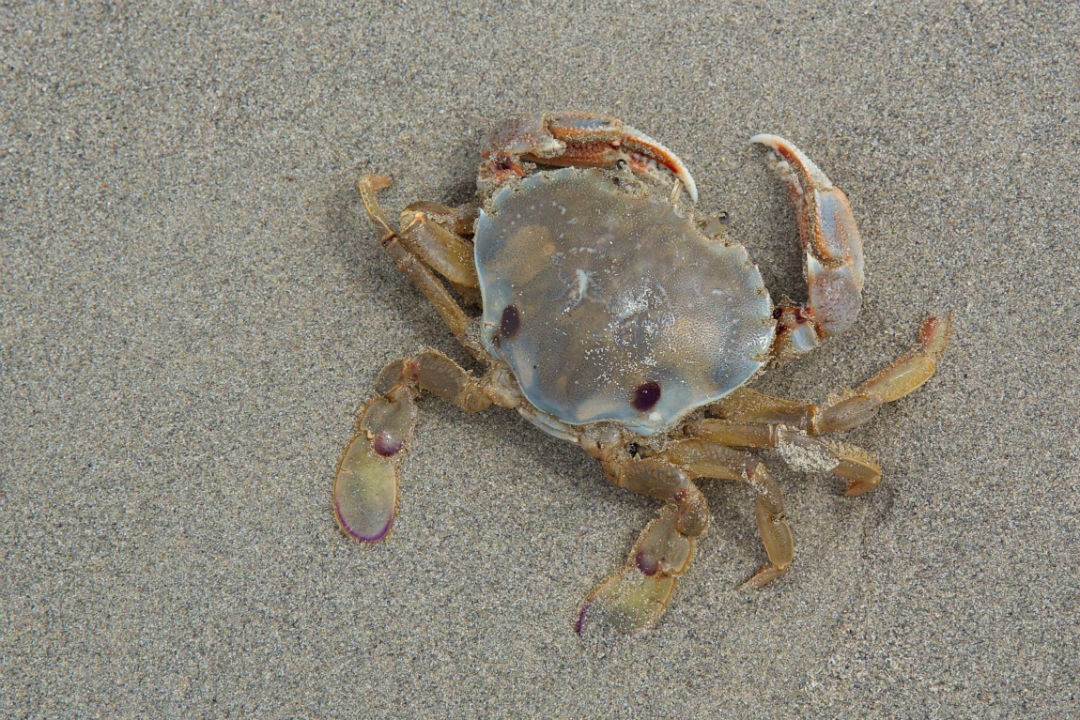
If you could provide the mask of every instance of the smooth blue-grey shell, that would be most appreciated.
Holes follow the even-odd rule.
[[[478,218],[475,236],[475,257],[483,300],[484,341],[489,351],[510,364],[528,401],[541,411],[573,426],[608,419],[646,436],[666,430],[692,409],[723,397],[751,377],[763,365],[774,331],[771,301],[744,247],[709,239],[670,202],[650,195],[648,188],[625,173],[567,168],[538,173],[498,191]]]

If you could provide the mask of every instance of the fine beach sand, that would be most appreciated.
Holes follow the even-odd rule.
[[[1080,8],[1077,4],[899,3],[837,7],[684,2],[487,4],[446,12],[369,3],[354,11],[319,2],[302,9],[164,4],[65,9],[40,1],[0,15],[0,717],[830,718],[1075,717],[1080,713],[1080,570],[1080,383],[1080,162]],[[428,397],[403,471],[398,518],[389,541],[363,548],[339,532],[329,503],[334,466],[380,367],[425,345],[465,359],[449,332],[379,247],[354,186],[360,173],[379,171],[395,181],[381,199],[392,215],[415,198],[457,203],[470,199],[479,139],[493,120],[515,112],[568,108],[613,113],[674,149],[696,177],[703,212],[729,212],[728,230],[757,260],[773,296],[803,297],[793,211],[751,134],[774,131],[799,144],[849,195],[866,244],[867,282],[860,323],[813,354],[755,379],[756,388],[822,401],[835,389],[859,382],[908,348],[927,313],[954,312],[954,340],[933,380],[845,438],[879,456],[885,477],[874,493],[848,500],[830,477],[797,475],[772,458],[798,546],[790,573],[758,593],[736,590],[765,560],[746,486],[703,482],[714,521],[662,622],[640,637],[611,646],[581,642],[572,626],[583,596],[617,567],[658,504],[608,485],[595,462],[502,409],[470,416]]]

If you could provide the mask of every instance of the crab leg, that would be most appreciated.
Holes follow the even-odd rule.
[[[419,390],[427,390],[467,411],[482,411],[501,398],[491,374],[478,381],[445,355],[429,349],[411,358],[394,361],[380,372],[375,386],[376,396],[366,404],[359,417],[356,433],[346,446],[336,472],[334,491],[335,514],[341,529],[356,540],[374,542],[384,539],[389,532],[396,510],[398,471],[402,453],[412,436],[417,417],[415,400]]]
[[[831,404],[822,411],[813,431],[817,432],[835,432],[849,429],[865,423],[876,414],[882,404],[894,401],[908,394],[926,382],[933,374],[947,345],[951,329],[951,315],[942,318],[932,317],[923,322],[918,335],[918,344],[910,351],[857,387],[853,392],[837,402]]]
[[[704,419],[691,428],[692,443],[705,441],[725,447],[758,448],[776,448],[789,467],[805,472],[827,471],[849,482],[845,495],[852,496],[862,494],[874,488],[880,479],[881,469],[875,458],[868,452],[854,445],[810,437],[803,427],[769,422],[738,422],[722,419]],[[816,406],[803,406],[817,412]]]
[[[783,573],[793,559],[793,541],[791,532],[786,520],[780,489],[764,464],[748,453],[697,436],[669,447],[661,456],[682,468],[693,476],[735,480],[748,483],[756,492],[755,509],[756,522],[770,563],[743,584],[741,589],[760,588]]]
[[[479,285],[473,257],[473,249],[472,245],[431,218],[425,211],[407,208],[401,212],[401,223],[399,235],[407,249],[415,255],[433,270],[457,287],[476,289]]]
[[[932,377],[948,343],[952,325],[951,315],[941,317],[929,317],[921,324],[916,346],[852,391],[846,391],[842,398],[830,404],[823,410],[815,404],[767,395],[748,388],[738,389],[711,406],[710,414],[736,425],[776,424],[801,429],[812,435],[848,430],[869,421],[883,404],[897,400],[912,392]],[[761,434],[763,429],[745,431]],[[761,446],[748,442],[746,446]]]
[[[694,431],[694,436],[725,445],[743,447],[776,447],[787,463],[794,468],[809,471],[828,471],[848,481],[846,496],[860,495],[874,488],[880,480],[881,468],[871,454],[853,445],[821,440],[810,436],[847,430],[863,424],[872,419],[883,404],[897,400],[915,390],[930,378],[947,345],[951,329],[951,316],[928,318],[920,327],[918,344],[910,351],[857,387],[823,409],[816,405],[767,395],[751,389],[739,389],[712,406],[711,413],[721,416],[700,421]]]
[[[436,222],[425,223],[422,211],[418,220],[416,211],[409,212],[410,222],[400,233],[392,229],[376,198],[376,192],[390,186],[389,178],[366,174],[358,182],[359,190],[370,220],[385,233],[380,241],[400,269],[428,299],[460,342],[475,355],[481,353],[478,344],[467,336],[469,317],[433,272],[433,266],[457,287],[467,291],[478,286],[470,249],[466,251],[466,242],[452,234]]]
[[[436,223],[455,235],[465,238],[470,238],[473,234],[475,222],[480,210],[476,205],[468,204],[457,207],[451,207],[440,203],[429,201],[416,201],[406,206],[402,213],[404,226],[404,217],[406,213],[421,213],[431,221]]]
[[[654,177],[674,176],[686,189],[692,201],[697,202],[696,184],[681,159],[659,142],[613,117],[594,113],[565,111],[521,116],[504,120],[496,126],[487,138],[479,173],[478,186],[485,187],[523,176],[527,172],[521,165],[522,160],[548,165],[590,167],[615,167],[621,160],[637,173]]]
[[[841,333],[854,323],[861,305],[861,290],[864,282],[862,244],[847,198],[812,161],[790,142],[776,135],[760,134],[749,139],[771,149],[779,159],[777,169],[787,184],[796,210],[801,241],[804,252],[804,266],[809,298],[806,306],[778,306],[776,315],[780,321],[775,348],[777,356],[783,358],[805,353],[820,343],[821,338]]]
[[[692,558],[696,540],[707,529],[709,518],[705,499],[686,472],[671,463],[656,459],[603,463],[605,471],[616,485],[638,493],[664,499],[666,503],[656,518],[647,525],[632,548],[625,566],[589,594],[578,616],[575,629],[580,635],[601,636],[634,634],[651,626],[662,614],[669,600],[677,578],[685,573]]]

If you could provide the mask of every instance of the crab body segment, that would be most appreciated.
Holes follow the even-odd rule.
[[[793,543],[778,485],[753,451],[773,447],[797,469],[830,472],[847,481],[849,496],[874,488],[881,470],[867,451],[819,437],[866,423],[882,405],[909,393],[929,378],[948,341],[949,318],[926,319],[914,350],[826,407],[762,394],[744,386],[768,362],[796,357],[851,326],[858,314],[863,277],[861,240],[846,198],[800,150],[778,136],[760,135],[751,139],[771,149],[797,209],[809,302],[774,306],[743,246],[727,239],[714,220],[696,218],[682,191],[696,202],[697,188],[681,160],[658,142],[611,117],[587,113],[553,113],[505,120],[489,135],[478,174],[479,204],[458,209],[421,201],[404,209],[400,230],[393,230],[374,198],[386,178],[364,176],[360,194],[389,254],[439,312],[459,340],[488,369],[478,378],[433,349],[392,363],[383,370],[341,459],[335,481],[335,512],[344,532],[363,542],[386,538],[396,511],[398,467],[416,421],[416,395],[425,389],[471,412],[495,405],[514,409],[548,433],[576,444],[596,458],[612,483],[664,502],[657,518],[644,529],[624,566],[589,595],[574,625],[580,634],[627,634],[647,628],[659,618],[709,522],[708,507],[694,479],[717,478],[747,482],[756,494],[755,515],[769,562],[743,585],[758,588],[783,573],[793,559]]]

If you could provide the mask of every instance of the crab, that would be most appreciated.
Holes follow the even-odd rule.
[[[846,195],[795,145],[776,135],[756,135],[749,140],[768,149],[796,207],[808,301],[774,304],[745,248],[727,237],[719,217],[695,217],[696,185],[681,159],[661,144],[613,117],[581,111],[520,116],[499,122],[484,142],[478,174],[478,202],[460,208],[419,201],[402,210],[400,229],[393,229],[375,198],[390,180],[371,174],[358,181],[360,194],[385,250],[434,307],[458,340],[485,369],[474,375],[437,350],[426,349],[383,368],[338,464],[334,488],[335,517],[346,535],[368,544],[386,539],[396,513],[400,462],[417,423],[417,394],[423,389],[469,412],[496,406],[514,409],[544,432],[577,445],[594,458],[612,484],[661,501],[659,513],[642,531],[623,566],[588,595],[573,624],[580,635],[631,635],[652,626],[663,613],[711,519],[696,478],[745,481],[755,493],[754,514],[768,561],[741,586],[758,589],[785,573],[795,554],[779,486],[757,454],[768,448],[797,470],[832,474],[847,482],[846,495],[861,495],[878,485],[881,468],[868,451],[824,437],[867,423],[883,405],[906,395],[930,379],[949,339],[950,316],[924,319],[912,350],[855,388],[835,394],[824,406],[762,393],[746,386],[765,366],[801,355],[853,325],[860,308],[863,268],[861,240]]]

